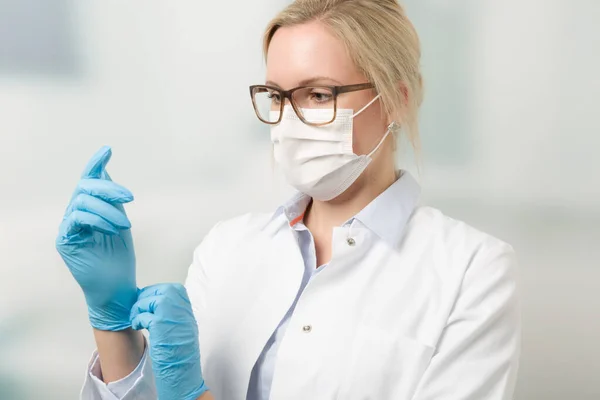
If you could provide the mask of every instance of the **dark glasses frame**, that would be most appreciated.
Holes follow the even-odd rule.
[[[264,123],[270,125],[275,125],[280,123],[282,119],[285,100],[287,98],[296,114],[303,123],[313,126],[321,126],[329,124],[335,120],[337,113],[337,96],[341,94],[375,88],[373,83],[362,83],[356,84],[340,86],[318,85],[300,86],[286,91],[274,86],[264,85],[253,85],[249,87],[254,110],[259,120]],[[327,89],[331,91],[334,103],[333,108],[334,110],[332,119],[330,121],[317,123],[306,121],[296,104],[293,98],[293,93],[301,89]],[[255,101],[255,95],[260,88],[279,93],[281,99],[280,104],[279,116],[278,120],[274,122],[265,120],[261,116]]]

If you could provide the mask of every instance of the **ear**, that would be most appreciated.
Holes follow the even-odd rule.
[[[404,105],[407,106],[409,101],[409,92],[408,87],[404,82],[400,81],[398,83],[398,88],[401,93],[402,93],[403,97]]]
[[[408,86],[402,81],[397,81],[397,90],[402,94],[403,102],[403,106],[408,106],[408,102],[409,94]],[[387,124],[389,125],[395,123],[396,132],[400,130],[402,121],[400,116],[394,116],[388,115]]]

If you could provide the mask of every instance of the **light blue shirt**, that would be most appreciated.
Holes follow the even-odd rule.
[[[270,394],[277,356],[277,350],[285,334],[286,330],[299,298],[310,280],[324,268],[328,265],[322,265],[317,268],[315,246],[313,237],[301,218],[311,200],[309,196],[298,193],[275,213],[275,216],[284,213],[298,242],[304,262],[305,270],[301,285],[293,303],[275,331],[267,342],[252,371],[249,384],[247,400],[268,400]],[[408,173],[403,173],[400,178],[354,217],[345,222],[342,226],[353,226],[356,222],[364,225],[393,246],[399,241],[407,220],[414,207],[420,192],[419,186]]]

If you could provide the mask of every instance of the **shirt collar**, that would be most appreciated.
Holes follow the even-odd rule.
[[[301,220],[302,220],[307,207],[311,200],[311,197],[302,193],[297,192],[294,196],[276,210],[272,217],[274,219],[283,213],[289,225],[292,226]]]
[[[394,247],[399,243],[407,223],[414,210],[417,205],[421,190],[420,186],[408,171],[399,171],[400,177],[389,187],[356,215],[354,218]]]
[[[399,243],[405,227],[417,204],[421,189],[419,185],[408,171],[399,171],[400,176],[395,182],[346,223],[351,223],[356,220],[394,247]],[[293,226],[301,220],[307,207],[311,200],[310,196],[298,192],[288,201],[277,209],[273,215],[272,220],[283,213],[289,225]]]

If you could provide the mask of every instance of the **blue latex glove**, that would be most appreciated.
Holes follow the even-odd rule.
[[[197,322],[194,317],[186,290],[181,284],[158,284],[140,290],[137,303],[132,308],[131,317],[133,330],[148,329],[150,336],[150,354],[159,400],[195,400],[208,389],[205,384],[202,376]]]
[[[90,323],[93,327],[100,330],[114,331],[123,330],[130,327],[130,311],[137,298],[137,293],[134,249],[130,229],[131,225],[121,204],[133,201],[133,195],[129,190],[111,181],[105,168],[111,156],[111,148],[105,146],[94,155],[86,167],[63,218],[56,241],[56,247],[74,278],[83,290],[88,307]]]

